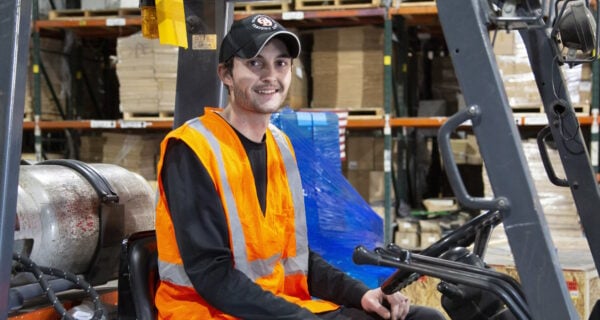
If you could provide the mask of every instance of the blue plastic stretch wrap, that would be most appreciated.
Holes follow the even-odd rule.
[[[383,221],[345,178],[341,172],[339,140],[339,128],[337,114],[328,112],[295,112],[288,109],[272,116],[272,123],[285,132],[290,139],[295,150],[304,191],[309,243],[312,250],[320,254],[330,263],[353,277],[362,281],[371,288],[377,287],[396,269],[372,266],[360,266],[353,263],[352,254],[356,245],[364,245],[369,249],[383,245]]]

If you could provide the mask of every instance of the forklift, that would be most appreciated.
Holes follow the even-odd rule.
[[[423,275],[439,278],[443,306],[452,319],[472,320],[479,319],[501,320],[506,319],[559,320],[579,318],[571,300],[522,148],[520,138],[494,56],[489,30],[519,32],[524,41],[549,124],[538,133],[538,144],[549,179],[556,185],[570,188],[597,270],[600,265],[600,235],[593,227],[600,225],[600,195],[587,148],[560,69],[563,64],[571,66],[596,61],[598,52],[598,28],[588,0],[439,0],[437,4],[440,21],[467,108],[450,117],[439,130],[440,152],[453,191],[462,206],[483,212],[426,249],[416,253],[392,244],[376,248],[357,247],[353,256],[354,263],[397,268],[381,287],[388,294],[402,289]],[[42,274],[51,274],[79,283],[84,291],[97,301],[94,285],[114,277],[114,273],[102,275],[92,271],[115,265],[109,254],[115,252],[115,243],[99,242],[96,257],[83,276],[37,265],[26,256],[14,254],[17,197],[18,193],[25,82],[30,32],[31,1],[7,1],[0,6],[0,78],[0,147],[1,178],[0,188],[0,319],[6,319],[10,310],[10,282],[13,258],[40,279],[50,298],[55,297],[51,284],[45,283]],[[128,234],[121,230],[122,239],[118,264],[119,294],[118,319],[154,319],[156,315],[153,298],[157,277],[155,237],[152,229]],[[224,93],[214,71],[217,60],[215,51],[179,49],[174,127],[202,114],[201,105],[224,105]],[[475,198],[468,194],[452,156],[450,134],[466,122],[470,122],[483,158],[494,194],[493,198]],[[216,34],[219,43],[233,19],[233,1],[191,1],[184,1],[188,43],[192,43],[195,36],[202,34]],[[521,282],[486,267],[485,252],[492,229],[503,224]],[[94,189],[103,200],[101,206],[110,208],[100,212],[107,222],[113,222],[115,195],[110,182],[96,176],[94,168],[79,164],[67,164],[101,182]],[[557,177],[547,156],[547,142],[551,137],[559,153],[566,177]],[[101,303],[94,303],[94,319],[101,319],[106,313]],[[56,298],[53,303],[60,315],[70,319]],[[600,306],[592,311],[590,319],[600,319]],[[112,230],[108,227],[102,231],[108,236]]]

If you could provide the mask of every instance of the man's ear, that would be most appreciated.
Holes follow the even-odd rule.
[[[229,87],[233,85],[232,75],[230,71],[225,65],[224,63],[220,63],[218,66],[217,71],[219,77],[225,86]]]

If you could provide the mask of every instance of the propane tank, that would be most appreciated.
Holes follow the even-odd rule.
[[[88,164],[78,163],[86,169],[81,172],[65,165],[48,164],[20,165],[17,207],[17,222],[15,228],[15,251],[25,255],[39,265],[61,269],[77,274],[86,274],[95,263],[95,268],[110,269],[112,274],[116,273],[118,265],[113,258],[110,265],[101,265],[108,263],[107,259],[99,259],[99,247],[107,243],[117,248],[124,236],[139,231],[154,229],[154,191],[147,181],[138,174],[113,164]],[[101,195],[95,182],[89,180],[100,180],[100,186],[105,185],[115,194],[108,205],[104,203],[107,197]],[[84,173],[91,173],[97,177],[91,179]],[[109,210],[111,215],[104,212]],[[108,210],[102,207],[113,208]]]

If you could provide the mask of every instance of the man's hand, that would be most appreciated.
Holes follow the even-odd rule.
[[[373,289],[366,292],[361,299],[361,305],[363,309],[368,312],[374,312],[384,319],[400,320],[404,320],[409,311],[410,303],[409,299],[398,291],[390,295],[385,295],[380,288],[376,289]],[[389,303],[390,309],[387,308],[383,305],[384,299]]]

